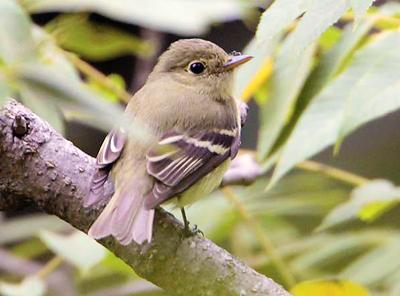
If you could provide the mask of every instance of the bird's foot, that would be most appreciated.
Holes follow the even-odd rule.
[[[196,236],[194,235],[201,234],[203,237],[204,235],[204,233],[199,229],[197,225],[192,226],[194,227],[189,227],[189,222],[186,227],[186,224],[185,227],[184,231],[187,237]]]

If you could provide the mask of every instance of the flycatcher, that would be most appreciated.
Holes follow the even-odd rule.
[[[128,245],[134,240],[138,245],[146,241],[151,242],[155,208],[165,202],[172,201],[181,208],[186,230],[189,228],[183,208],[210,193],[219,186],[231,160],[236,156],[240,145],[240,131],[247,112],[246,105],[235,100],[232,96],[234,77],[234,68],[248,61],[253,57],[236,53],[228,54],[218,46],[208,41],[197,39],[184,39],[174,43],[162,54],[144,86],[136,93],[126,107],[125,114],[133,125],[136,119],[151,130],[156,137],[150,137],[147,142],[139,142],[131,140],[122,129],[115,129],[108,134],[98,154],[89,192],[84,202],[86,206],[98,201],[102,194],[103,185],[111,174],[115,182],[115,193],[108,204],[89,230],[89,235],[96,239],[112,235],[123,245]]]

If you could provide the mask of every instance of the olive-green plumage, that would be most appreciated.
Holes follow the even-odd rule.
[[[122,129],[116,129],[109,134],[99,152],[90,192],[85,202],[86,206],[97,200],[110,169],[115,182],[115,193],[108,205],[90,229],[89,235],[97,239],[113,234],[121,244],[127,245],[133,240],[141,244],[144,240],[151,241],[154,212],[155,207],[166,201],[174,201],[181,207],[207,195],[219,185],[231,159],[236,155],[240,142],[240,133],[241,119],[238,106],[232,95],[234,74],[233,68],[249,60],[250,56],[230,55],[213,43],[199,39],[185,39],[172,44],[168,50],[161,55],[157,64],[145,84],[133,97],[126,109],[125,114],[135,125],[135,119],[148,127],[156,137],[149,137],[148,141],[138,143],[126,138]]]

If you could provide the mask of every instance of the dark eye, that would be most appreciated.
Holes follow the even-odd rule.
[[[201,62],[192,62],[194,63],[190,64],[189,69],[193,74],[201,74],[205,69],[205,65]]]

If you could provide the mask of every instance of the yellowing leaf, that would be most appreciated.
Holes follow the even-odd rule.
[[[251,97],[255,94],[255,92],[265,84],[271,76],[273,71],[273,62],[271,57],[267,57],[264,61],[262,66],[258,71],[256,74],[248,84],[244,90],[241,96],[241,101],[245,102],[249,101]]]
[[[354,189],[351,194],[348,202],[339,205],[335,208],[327,215],[322,223],[317,229],[320,230],[335,226],[353,219],[360,218],[361,220],[370,222],[377,218],[381,215],[386,212],[393,206],[399,202],[400,188],[394,186],[394,184],[386,180],[373,180]]]
[[[355,283],[348,281],[331,281],[324,280],[320,281],[310,281],[301,283],[295,286],[290,292],[295,296],[369,296],[368,291],[363,287]]]
[[[384,213],[386,212],[398,203],[400,201],[397,199],[393,200],[385,201],[379,201],[368,204],[362,207],[362,208],[358,213],[358,217],[363,221],[368,222],[372,222],[378,218]]]
[[[342,35],[342,30],[334,26],[332,26],[325,31],[318,40],[319,45],[321,46],[323,50],[328,50],[331,48],[338,42]]]

